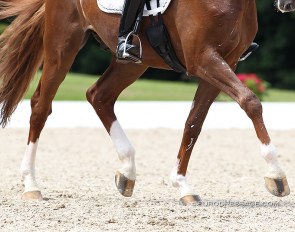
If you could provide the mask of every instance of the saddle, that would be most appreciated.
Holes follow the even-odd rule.
[[[97,0],[97,4],[101,11],[105,12],[106,13],[118,14],[122,14],[123,7],[124,3],[124,0]],[[143,12],[143,16],[146,17],[150,15],[157,15],[159,11],[160,12],[163,14],[165,12],[169,5],[171,1],[172,0],[150,0],[150,4],[151,8],[152,9],[148,10],[147,7],[146,5]]]
[[[170,37],[169,33],[164,24],[162,19],[162,15],[166,10],[170,4],[171,0],[147,0],[146,5],[143,12],[144,17],[148,16],[150,19],[150,26],[147,27],[145,31],[146,36],[151,46],[174,71],[184,73],[187,71],[180,62],[173,48]],[[108,13],[121,14],[123,9],[124,0],[119,0],[115,1],[111,0],[97,0],[97,4],[102,11]]]

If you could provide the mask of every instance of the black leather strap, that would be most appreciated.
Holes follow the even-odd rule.
[[[145,0],[125,0],[119,29],[119,37],[127,35],[129,32],[133,31],[136,33],[138,32],[140,23],[142,17],[143,9],[145,4]]]
[[[186,69],[185,68],[180,62],[176,54],[172,45],[170,37],[168,31],[164,25],[161,13],[160,11],[157,16],[149,15],[149,17],[151,22],[150,26],[147,27],[145,31],[147,38],[150,44],[153,48],[171,68],[177,72],[186,73]],[[148,10],[151,10],[150,0],[146,0],[146,5]],[[157,6],[159,7],[160,5],[159,0],[157,0]]]

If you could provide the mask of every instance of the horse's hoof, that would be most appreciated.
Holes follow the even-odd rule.
[[[118,190],[122,195],[126,197],[130,197],[132,196],[135,183],[135,180],[130,180],[127,178],[122,174],[118,171],[117,171],[115,175],[115,182]]]
[[[42,201],[43,199],[42,195],[40,191],[30,191],[28,192],[24,192],[22,195],[21,199],[27,201],[31,201],[29,200],[36,201]]]
[[[265,181],[265,185],[268,191],[275,196],[279,197],[283,197],[288,195],[290,194],[290,190],[286,177],[285,177],[281,179],[275,179],[267,177],[264,177]]]
[[[187,195],[183,197],[180,200],[180,204],[185,206],[196,205],[200,203],[201,202],[201,198],[197,195]]]

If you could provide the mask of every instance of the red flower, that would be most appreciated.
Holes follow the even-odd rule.
[[[241,82],[251,90],[260,98],[262,98],[263,93],[265,93],[266,89],[267,83],[261,79],[255,73],[251,73],[249,74],[237,74],[237,76]]]

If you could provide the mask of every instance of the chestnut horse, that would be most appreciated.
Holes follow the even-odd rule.
[[[43,64],[42,75],[38,86],[31,100],[32,111],[26,152],[21,165],[21,172],[24,184],[23,199],[43,199],[35,178],[35,160],[39,137],[47,119],[52,110],[51,105],[58,88],[64,79],[81,47],[85,44],[89,32],[95,33],[112,52],[116,51],[118,28],[120,19],[119,15],[107,14],[99,10],[96,0],[72,0],[68,1],[46,0],[0,0],[0,19],[14,16],[14,20],[0,37],[0,83],[1,123],[4,127],[26,91],[37,69]],[[253,122],[258,138],[261,143],[261,154],[270,168],[265,178],[266,187],[273,195],[284,196],[290,193],[285,174],[279,165],[275,148],[271,141],[263,121],[262,112],[262,106],[255,94],[242,84],[236,76],[234,72],[240,56],[249,46],[257,33],[256,0],[220,0],[210,1],[172,0],[171,4],[163,16],[164,21],[170,33],[176,53],[189,75],[200,77],[200,82],[193,101],[192,107],[185,125],[183,137],[175,166],[172,171],[171,178],[172,184],[180,190],[182,203],[186,205],[199,201],[198,196],[191,191],[185,177],[190,156],[195,143],[198,137],[210,106],[221,91],[228,95],[239,104]],[[128,197],[132,195],[136,177],[134,157],[135,151],[125,134],[114,112],[114,105],[120,93],[140,77],[148,67],[170,69],[153,50],[149,45],[143,33],[144,28],[148,25],[148,19],[143,19],[141,35],[143,48],[143,65],[130,63],[126,64],[117,63],[114,56],[106,72],[87,90],[86,97],[95,110],[113,141],[123,166],[116,172],[115,179],[117,187],[121,194]],[[292,9],[294,4],[287,0],[280,0],[278,6],[284,11]]]

